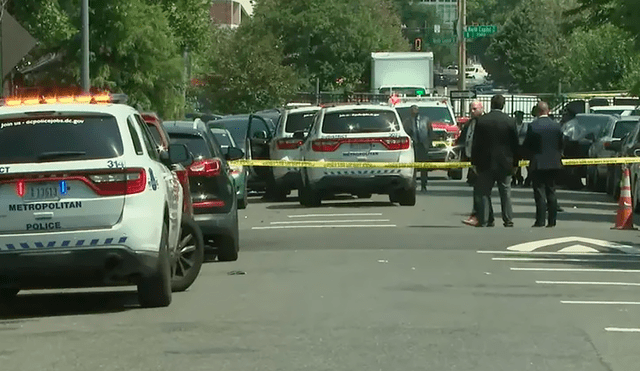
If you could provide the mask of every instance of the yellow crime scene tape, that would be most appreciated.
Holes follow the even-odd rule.
[[[431,169],[449,169],[466,168],[471,167],[471,162],[417,162],[409,163],[387,162],[351,162],[329,161],[300,161],[278,160],[238,160],[230,162],[230,165],[241,166],[276,167],[337,168],[408,168]],[[605,158],[563,159],[562,161],[565,166],[600,165],[605,164],[609,165],[614,164],[625,164],[640,163],[640,157],[621,157],[617,158]],[[518,165],[521,167],[530,165],[528,160],[521,160]]]

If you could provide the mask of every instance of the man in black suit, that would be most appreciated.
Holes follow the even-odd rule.
[[[502,112],[505,102],[504,95],[494,95],[491,100],[491,111],[477,119],[473,140],[471,162],[476,169],[478,175],[474,189],[474,201],[477,209],[478,227],[493,226],[494,222],[491,201],[491,191],[497,181],[501,202],[503,225],[507,227],[513,227],[513,216],[511,200],[511,177],[518,160],[517,154],[519,146],[515,120]]]
[[[558,208],[555,190],[555,180],[562,166],[562,157],[563,135],[560,124],[549,118],[549,105],[541,100],[538,104],[539,117],[530,124],[527,133],[523,146],[527,153],[530,160],[531,177],[534,193],[534,198],[536,206],[536,220],[533,227],[545,227],[545,216],[547,216],[547,227],[554,227],[556,223]]]

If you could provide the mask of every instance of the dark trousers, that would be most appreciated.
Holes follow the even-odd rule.
[[[536,219],[535,224],[541,226],[545,224],[545,217],[547,217],[548,225],[556,225],[558,207],[555,189],[556,178],[558,174],[558,170],[552,169],[554,170],[534,170],[531,174],[531,179],[533,188],[534,198],[536,206]]]
[[[513,215],[511,199],[511,174],[506,171],[498,170],[479,171],[474,188],[474,205],[479,225],[484,226],[494,223],[494,217],[491,199],[491,193],[494,185],[497,183],[501,202],[501,212],[504,225],[513,224]]]

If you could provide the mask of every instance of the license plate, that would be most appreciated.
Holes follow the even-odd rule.
[[[56,201],[60,200],[59,191],[59,185],[56,183],[32,184],[26,183],[26,191],[23,199],[25,202],[40,201]]]
[[[371,144],[369,143],[353,143],[350,145],[350,149],[353,151],[369,151],[371,148]]]

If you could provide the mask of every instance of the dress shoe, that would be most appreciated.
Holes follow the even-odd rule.
[[[506,222],[502,225],[504,225],[504,227],[514,227],[514,223],[512,222]]]
[[[545,225],[543,224],[537,224],[537,223],[532,226],[534,228],[541,227],[545,227]]]
[[[554,223],[552,224],[548,224],[547,223],[546,228],[552,228],[556,226],[556,224]]]

